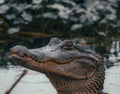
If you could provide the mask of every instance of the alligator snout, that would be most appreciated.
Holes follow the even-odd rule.
[[[23,46],[18,45],[13,47],[10,49],[9,55],[10,54],[17,54],[21,55],[21,56],[26,54],[28,52],[28,48],[27,48]]]

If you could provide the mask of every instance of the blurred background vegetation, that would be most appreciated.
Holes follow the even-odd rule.
[[[34,48],[42,46],[48,43],[49,39],[52,37],[58,37],[62,39],[73,39],[77,42],[83,44],[87,44],[93,49],[104,56],[106,56],[109,54],[112,42],[115,41],[120,41],[120,1],[118,0],[0,0],[0,66],[4,66],[8,65],[8,61],[10,61],[8,58],[8,52],[10,48],[16,45],[24,45],[28,47],[29,48]]]

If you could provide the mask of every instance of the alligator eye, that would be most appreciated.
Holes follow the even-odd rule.
[[[73,43],[71,42],[69,42],[65,44],[67,45],[65,46],[69,47],[73,47]]]
[[[61,47],[64,49],[68,50],[72,50],[73,48],[73,42],[67,42]]]

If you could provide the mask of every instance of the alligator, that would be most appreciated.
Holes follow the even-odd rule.
[[[57,91],[58,94],[104,94],[100,92],[102,91],[105,77],[105,70],[103,60],[101,56],[97,53],[82,45],[74,43],[73,40],[63,40],[63,41],[58,38],[51,38],[50,42],[45,46],[40,48],[32,49],[28,49],[27,47],[18,45],[11,48],[9,54],[11,59],[19,65],[29,69],[44,73],[48,77],[50,81]]]

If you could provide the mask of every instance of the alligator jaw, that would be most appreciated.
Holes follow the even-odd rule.
[[[56,63],[53,61],[39,62],[38,61],[31,58],[32,57],[24,56],[25,57],[16,54],[14,53],[10,53],[10,58],[18,64],[26,68],[27,68],[40,72],[45,73],[45,74],[49,72],[51,73],[55,73],[56,74],[61,75],[72,78],[73,79],[84,79],[84,77],[77,76],[79,75],[75,73],[74,73],[71,71],[69,70],[75,68],[79,65],[76,63],[77,64],[73,64],[74,61],[66,64],[67,63],[63,64],[64,63],[60,64]],[[90,75],[92,76],[94,72],[91,74]],[[86,77],[87,79],[87,76]]]
[[[34,49],[29,49],[23,46],[16,46],[12,48],[11,48],[9,53],[12,60],[16,62],[18,64],[26,68],[27,68],[44,73],[52,73],[60,75],[74,79],[84,79],[92,77],[92,75],[96,72],[97,68],[96,64],[94,64],[98,61],[93,58],[95,57],[88,54],[88,57],[86,54],[82,53],[77,54],[79,53],[78,52],[72,54],[72,52],[74,51],[71,52],[72,55],[69,58],[69,54],[71,53],[64,53],[66,52],[62,51],[61,52],[60,54],[60,48],[59,51],[54,50],[52,53],[50,49],[49,51],[44,48]],[[88,60],[86,59],[84,58],[88,58]],[[55,52],[57,53],[54,53]],[[71,57],[72,56],[74,57]]]
[[[17,48],[19,48],[19,46],[14,46],[16,47],[11,48],[9,53],[10,59],[11,59],[16,63],[19,65],[24,67],[30,69],[40,72],[45,73],[49,72],[61,74],[59,71],[59,68],[57,71],[57,67],[54,71],[53,69],[61,64],[60,63],[60,61],[63,62],[61,65],[65,66],[64,65],[71,61],[73,60],[62,60],[64,61],[59,60],[55,59],[57,60],[51,59],[36,60],[35,58],[31,57],[31,55],[29,55],[29,51],[25,51],[27,52],[25,53],[26,52],[22,53],[24,51],[19,52],[21,51],[16,51]],[[24,49],[19,49],[22,50]],[[63,74],[65,75],[64,72]]]
[[[21,56],[17,54],[10,52],[9,55],[12,60],[19,65],[23,66],[23,67],[27,68],[41,72],[45,73],[43,72],[45,72],[44,69],[44,64],[45,63],[36,61],[30,57],[26,56]]]

